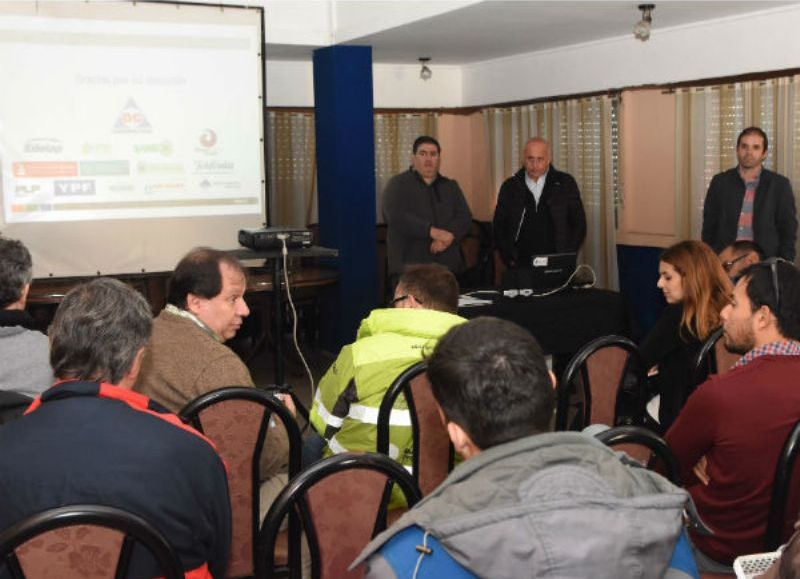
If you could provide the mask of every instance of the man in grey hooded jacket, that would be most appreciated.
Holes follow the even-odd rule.
[[[540,347],[529,333],[510,322],[489,318],[478,318],[452,329],[442,338],[428,362],[428,376],[456,450],[465,460],[440,486],[367,547],[354,564],[367,560],[367,577],[547,577],[570,578],[601,577],[629,578],[697,576],[682,528],[681,514],[689,496],[655,473],[636,466],[591,437],[578,433],[548,433],[554,409],[553,376],[547,370]],[[685,555],[681,562],[672,553],[679,551]]]
[[[18,240],[0,237],[0,391],[20,394],[32,397],[36,396],[52,386],[54,380],[49,361],[49,346],[47,336],[34,329],[35,324],[33,319],[25,310],[28,293],[32,279],[32,260],[28,249]]]

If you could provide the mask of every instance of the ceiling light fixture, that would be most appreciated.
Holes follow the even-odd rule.
[[[633,33],[635,38],[644,42],[650,38],[652,22],[652,12],[655,8],[655,4],[642,4],[637,7],[642,13],[642,19],[638,22],[636,24],[633,29]]]
[[[432,71],[426,64],[432,59],[429,57],[419,57],[418,59],[421,64],[420,78],[425,81],[429,80],[432,76]]]

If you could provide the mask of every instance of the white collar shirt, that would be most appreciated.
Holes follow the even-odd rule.
[[[548,170],[536,180],[532,179],[526,172],[525,175],[525,180],[527,187],[534,197],[537,207],[540,200],[543,190],[548,172],[550,171],[548,166]]]

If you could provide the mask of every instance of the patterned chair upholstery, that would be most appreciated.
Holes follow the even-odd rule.
[[[348,567],[373,536],[386,528],[386,507],[393,483],[399,485],[410,507],[420,499],[420,492],[410,475],[394,461],[383,455],[371,453],[342,453],[322,460],[307,468],[291,481],[274,502],[268,513],[260,534],[256,576],[260,579],[273,578],[275,569],[274,550],[282,522],[289,514],[299,512],[299,520],[289,517],[289,533],[293,532],[292,526],[301,523],[308,541],[311,558],[311,575],[313,579],[350,579],[363,577],[363,566],[348,572]],[[289,578],[300,579],[301,571],[299,552],[294,551],[290,542]]]
[[[260,524],[260,492],[259,465],[262,452],[270,440],[268,426],[272,420],[282,425],[287,431],[290,446],[289,465],[289,478],[293,477],[300,470],[302,439],[298,425],[289,411],[279,400],[269,393],[250,387],[225,387],[201,396],[189,404],[181,411],[180,416],[213,441],[227,468],[232,517],[231,555],[226,575],[230,577],[248,577],[254,574],[255,541]]]
[[[51,509],[23,520],[0,534],[0,561],[5,561],[8,574],[16,579],[28,578],[37,579],[113,579],[126,576],[134,544],[149,550],[165,579],[178,579],[184,577],[181,563],[164,537],[142,518],[117,508],[94,505],[76,505]]]
[[[611,426],[622,424],[636,424],[643,420],[645,412],[645,388],[646,370],[636,345],[625,337],[612,335],[595,339],[584,346],[570,361],[557,388],[556,430],[580,429],[591,424],[605,424]],[[573,399],[577,399],[577,403],[573,404]]]
[[[441,419],[438,409],[438,405],[434,397],[427,377],[425,363],[419,363],[409,368],[398,376],[385,394],[379,410],[377,429],[377,452],[389,456],[390,428],[390,418],[393,406],[400,394],[405,396],[411,420],[413,440],[413,453],[412,474],[424,497],[439,486],[453,468],[453,450],[447,430]]]

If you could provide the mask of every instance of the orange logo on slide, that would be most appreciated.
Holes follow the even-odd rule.
[[[76,162],[18,162],[12,164],[12,171],[14,176],[19,178],[32,177],[73,177],[78,175],[78,166]]]

